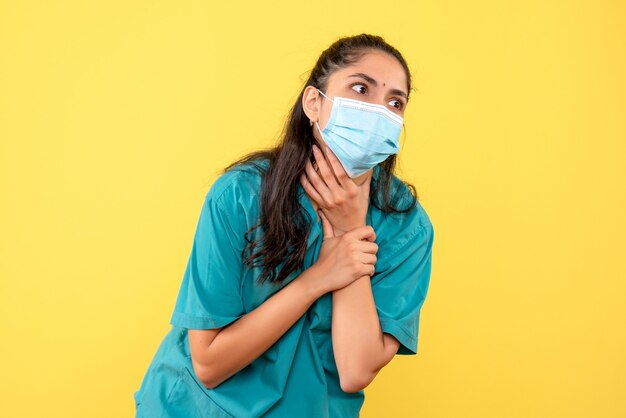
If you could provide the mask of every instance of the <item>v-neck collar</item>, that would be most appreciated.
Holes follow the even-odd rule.
[[[310,247],[314,243],[318,236],[322,234],[322,225],[321,220],[315,210],[304,189],[301,184],[298,184],[298,190],[297,192],[300,205],[303,207],[310,217],[312,221],[310,230],[307,241],[307,246]]]

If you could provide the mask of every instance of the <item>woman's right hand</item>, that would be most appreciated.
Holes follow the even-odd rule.
[[[326,292],[340,289],[365,276],[372,276],[375,270],[376,256],[378,245],[374,242],[376,237],[374,229],[368,225],[356,228],[335,238],[332,225],[320,210],[319,212],[322,221],[323,233],[323,241],[319,255],[312,267],[318,272],[321,287]]]

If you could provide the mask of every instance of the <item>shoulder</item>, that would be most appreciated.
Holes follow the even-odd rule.
[[[239,205],[246,205],[258,200],[258,195],[260,191],[262,179],[262,172],[267,165],[263,159],[256,162],[249,162],[235,166],[224,172],[217,177],[206,194],[205,199],[216,203],[227,210],[233,210]]]
[[[233,167],[222,173],[216,178],[205,195],[201,218],[212,223],[213,227],[219,227],[224,235],[228,236],[237,241],[238,245],[244,245],[245,234],[258,223],[260,211],[259,195],[261,186],[263,164],[258,167],[253,163],[246,163]]]
[[[432,245],[434,231],[431,219],[426,209],[418,199],[414,199],[410,189],[396,176],[392,174],[391,191],[396,190],[394,202],[395,206],[407,210],[403,212],[394,212],[386,213],[377,209],[373,212],[372,221],[377,237],[377,242],[381,249],[382,254],[392,256],[406,246]]]

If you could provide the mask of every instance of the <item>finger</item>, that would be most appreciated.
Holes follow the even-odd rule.
[[[375,265],[371,264],[362,264],[362,267],[361,272],[364,276],[360,278],[366,277],[371,278],[375,273]]]
[[[322,177],[327,186],[332,190],[334,190],[341,187],[336,178],[324,156],[319,148],[315,145],[312,145],[313,153]]]
[[[318,212],[322,220],[323,240],[334,237],[334,232],[332,226],[330,222],[323,213],[323,209],[319,209]]]
[[[377,260],[377,259],[376,255],[367,253],[363,253],[359,256],[359,260],[364,264],[368,264],[375,265]]]
[[[320,175],[320,171],[316,161],[314,161],[313,160],[312,165],[314,169],[318,174],[319,175]]]
[[[351,236],[360,240],[375,241],[376,235],[374,229],[369,225],[356,228],[346,233],[346,235],[350,234]]]
[[[333,203],[332,194],[326,185],[324,181],[317,173],[314,169],[310,161],[307,161],[305,165],[305,169],[307,176],[308,181],[315,189],[322,198],[322,202],[326,207],[331,201]]]
[[[326,152],[326,156],[338,181],[341,186],[345,189],[348,190],[349,187],[355,185],[353,180],[349,177],[343,166],[334,153],[327,145],[325,148]]]
[[[375,242],[365,241],[359,241],[359,245],[356,248],[360,251],[366,253],[372,254],[376,254],[378,250],[378,246]]]
[[[308,180],[307,176],[303,173],[300,178],[300,181],[303,188],[312,199],[320,206],[322,202],[323,204],[323,199],[315,189],[310,183]]]
[[[371,229],[371,232],[366,232],[366,234],[365,239],[370,242],[375,242],[376,238],[376,234],[374,230],[370,225],[366,225],[365,228],[367,228]]]

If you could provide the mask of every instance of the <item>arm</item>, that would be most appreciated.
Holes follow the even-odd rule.
[[[363,389],[371,383],[381,369],[392,360],[398,349],[399,341],[389,334],[382,333],[372,293],[369,275],[364,277],[341,289],[333,291],[332,337],[333,349],[338,369],[340,373],[341,387],[346,392],[355,392]]]
[[[377,264],[380,268],[379,273],[371,278],[365,276],[342,288],[336,288],[333,292],[332,330],[333,348],[344,391],[357,391],[367,386],[381,369],[397,354],[416,354],[419,318],[419,314],[427,293],[430,278],[434,232],[432,225],[424,213],[415,211],[406,232],[398,236],[392,248],[388,247],[377,258]],[[378,321],[374,320],[378,312]]]
[[[332,342],[335,359],[339,373],[342,389],[346,392],[355,392],[364,388],[369,385],[383,367],[390,362],[398,350],[399,342],[395,337],[382,332],[372,292],[370,276],[364,276],[345,287],[332,292]]]
[[[315,267],[310,267],[255,309],[217,332],[213,330],[189,330],[189,339],[193,368],[199,380],[209,388],[214,388],[245,367],[257,358],[270,347],[297,321],[318,298],[328,291],[320,286],[319,274]]]
[[[380,370],[397,354],[416,354],[420,311],[426,297],[430,280],[434,234],[433,226],[420,204],[414,210],[407,214],[401,225],[393,225],[399,233],[394,234],[395,240],[385,246],[382,252],[378,252],[376,263],[378,273],[367,280],[363,277],[343,288],[338,288],[333,291],[333,330],[338,332],[332,336],[337,363],[352,364],[344,368],[348,388],[358,390],[367,386]],[[368,365],[369,358],[363,355],[361,344],[371,344],[371,361]],[[376,357],[376,351],[382,352],[381,357]],[[350,357],[349,350],[354,351],[354,355]],[[371,337],[371,333],[375,333],[377,338]],[[378,321],[373,321],[376,314]]]

